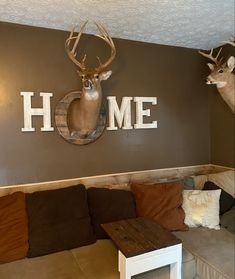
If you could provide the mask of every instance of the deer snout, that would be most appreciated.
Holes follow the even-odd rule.
[[[214,80],[209,76],[205,79],[206,84],[214,84]]]
[[[207,84],[211,84],[211,82],[207,77],[205,80],[206,85]]]
[[[92,87],[92,82],[88,79],[86,79],[83,83],[85,88],[87,89],[91,89]]]

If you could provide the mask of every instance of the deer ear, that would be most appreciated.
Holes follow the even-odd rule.
[[[227,65],[230,71],[232,72],[235,66],[235,58],[232,56],[228,59],[227,64]]]
[[[215,67],[213,64],[209,63],[207,63],[207,64],[211,71],[213,71]]]
[[[100,75],[100,79],[102,80],[106,80],[111,76],[112,72],[111,69],[110,71],[104,72],[103,71]]]

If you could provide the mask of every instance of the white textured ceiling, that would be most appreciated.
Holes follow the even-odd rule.
[[[234,0],[0,0],[0,21],[10,22],[43,27],[65,30],[69,30],[76,24],[80,24],[86,20],[97,21],[104,24],[109,31],[112,37],[163,44],[195,48],[207,49],[221,45],[221,41],[226,40],[234,34]],[[89,25],[86,31],[88,33],[94,33],[93,25]]]

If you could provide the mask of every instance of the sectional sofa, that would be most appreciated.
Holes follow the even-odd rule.
[[[112,221],[136,217],[136,202],[135,197],[131,191],[111,189],[99,189],[91,188],[87,189],[82,185],[77,185],[60,189],[34,192],[27,194],[17,192],[7,196],[10,200],[2,202],[4,197],[0,197],[0,236],[3,231],[3,217],[10,221],[6,224],[5,233],[6,239],[0,239],[0,279],[6,279],[108,279],[119,279],[117,249],[102,229],[100,224]],[[183,241],[183,250],[182,278],[187,279],[234,279],[234,234],[227,229],[213,230],[201,227],[172,232]],[[135,276],[134,278],[152,279],[156,278],[163,279],[170,278],[169,267],[165,267]],[[185,183],[186,187],[198,187],[191,183]],[[16,238],[13,242],[8,243],[10,238]],[[20,210],[24,213],[19,214]]]

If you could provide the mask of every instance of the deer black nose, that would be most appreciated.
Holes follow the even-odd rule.
[[[84,86],[88,88],[89,86],[90,88],[90,81],[89,80],[85,80],[84,82]]]

